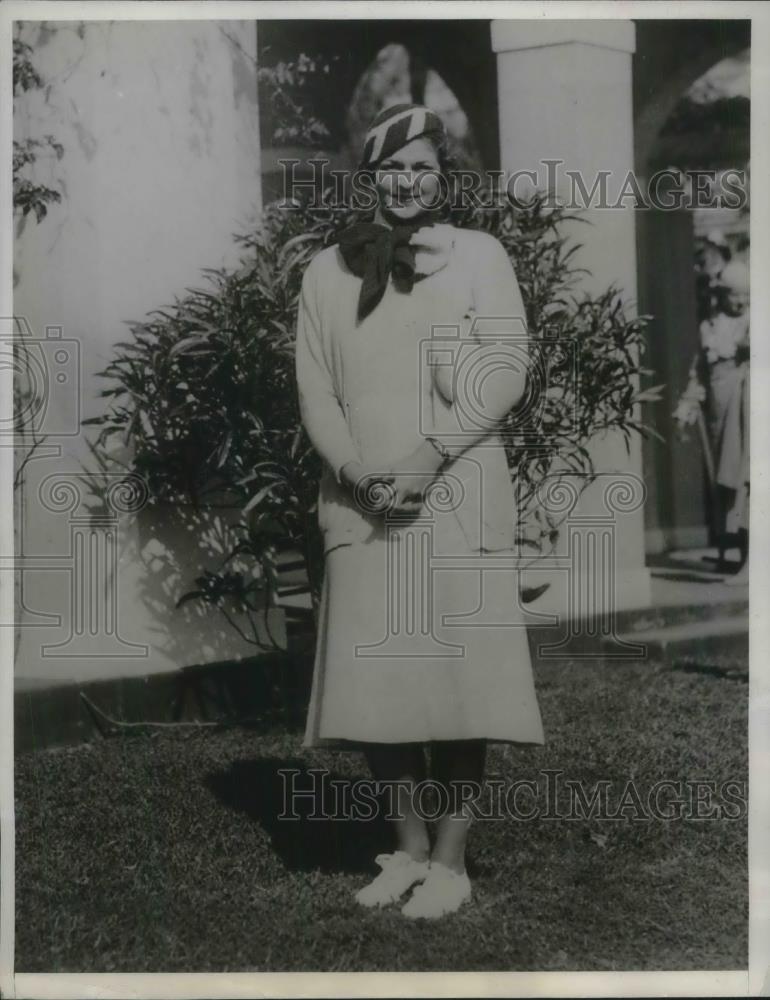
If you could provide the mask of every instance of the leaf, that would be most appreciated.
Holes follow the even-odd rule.
[[[261,503],[264,499],[271,492],[274,487],[275,483],[269,483],[257,492],[246,504],[243,509],[243,514],[246,514]]]
[[[663,383],[649,388],[637,394],[636,399],[637,402],[656,402],[660,401],[662,392],[666,387],[666,383]]]
[[[170,360],[181,354],[190,353],[197,350],[197,353],[210,353],[210,347],[208,338],[204,337],[197,336],[185,338],[172,346],[167,355]]]

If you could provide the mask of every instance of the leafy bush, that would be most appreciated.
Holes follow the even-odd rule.
[[[260,55],[257,77],[265,120],[265,127],[273,143],[279,145],[299,145],[309,149],[319,148],[332,137],[327,121],[331,117],[322,103],[329,101],[329,88],[323,86],[323,78],[330,80],[332,67],[339,57],[324,58],[320,55],[299,54],[295,60],[280,61],[273,65],[264,64],[270,57],[269,51],[263,49]],[[319,99],[326,114],[317,114]]]
[[[274,204],[267,207],[258,233],[235,237],[243,250],[240,266],[232,271],[207,269],[209,288],[188,289],[185,297],[130,324],[133,339],[117,344],[115,357],[102,374],[112,384],[101,393],[109,403],[108,412],[87,422],[101,427],[94,449],[104,461],[116,439],[132,450],[125,468],[144,478],[152,501],[172,504],[225,502],[241,510],[241,531],[230,555],[247,556],[259,569],[257,587],[273,582],[275,553],[283,547],[304,551],[316,595],[322,575],[315,506],[320,465],[300,425],[294,375],[295,314],[302,275],[308,261],[354,219],[351,209]],[[512,414],[508,452],[528,544],[543,552],[558,534],[558,523],[544,517],[534,494],[546,476],[568,474],[587,484],[595,474],[586,445],[598,432],[619,430],[628,442],[632,433],[649,433],[637,419],[637,403],[656,398],[656,389],[641,390],[644,318],[627,318],[619,292],[613,288],[597,298],[572,294],[581,272],[572,264],[577,247],[564,233],[570,215],[538,194],[526,203],[456,212],[453,223],[483,229],[499,237],[514,262],[526,307],[530,330],[539,335],[548,328],[551,346],[546,353],[550,386],[534,436],[518,437]],[[225,591],[248,600],[250,584],[223,568],[222,574],[208,574],[200,596],[214,604]],[[568,340],[578,345],[575,365],[553,346]]]
[[[32,211],[38,223],[46,216],[49,203],[61,203],[61,193],[25,175],[27,170],[33,167],[40,154],[51,149],[59,160],[64,156],[64,148],[50,133],[41,138],[13,139],[12,156],[13,200],[14,214],[19,213],[23,219]],[[19,27],[17,26],[17,36],[13,40],[13,97],[18,97],[27,91],[43,87],[44,81],[33,65],[31,59],[33,48],[18,36]]]

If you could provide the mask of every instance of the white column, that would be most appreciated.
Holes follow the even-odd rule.
[[[633,167],[632,55],[635,48],[635,27],[629,20],[535,21],[497,20],[492,22],[492,46],[497,55],[501,167],[507,174],[531,169],[537,173],[540,187],[549,177],[544,160],[561,160],[559,169],[551,168],[557,194],[566,198],[571,190],[566,171],[578,171],[588,192],[602,171],[609,171],[608,189],[616,199]],[[571,224],[566,231],[584,246],[573,262],[589,271],[580,284],[588,293],[600,293],[616,282],[633,313],[637,291],[634,203],[629,197],[621,208],[588,207],[583,214],[590,224]],[[650,602],[650,576],[644,565],[644,528],[642,507],[619,510],[614,507],[616,568],[614,593],[606,598],[614,601],[617,609],[647,606]],[[630,485],[642,477],[641,441],[633,440],[630,458],[621,439],[592,442],[591,451],[598,471],[615,474]],[[610,478],[603,476],[582,498],[574,514],[587,527],[593,514],[602,521],[609,515],[605,494]],[[537,609],[564,611],[573,603],[564,591],[565,574],[555,577],[549,595],[537,603]]]
[[[202,268],[234,267],[244,252],[232,236],[252,229],[261,212],[256,23],[252,20],[142,21],[26,22],[24,39],[33,46],[33,62],[47,84],[16,99],[15,136],[20,139],[51,134],[65,147],[62,159],[40,156],[35,179],[63,192],[39,225],[30,217],[16,224],[14,312],[32,340],[51,386],[38,429],[48,446],[27,469],[24,528],[20,538],[21,636],[17,676],[55,683],[176,669],[190,663],[252,655],[254,650],[216,615],[202,617],[198,633],[175,604],[175,595],[190,584],[206,565],[194,539],[177,538],[156,509],[142,511],[141,522],[121,523],[116,554],[95,534],[85,546],[93,558],[75,567],[71,543],[80,551],[80,528],[70,537],[66,514],[42,501],[39,487],[53,472],[68,477],[79,494],[83,488],[82,466],[95,469],[87,444],[97,433],[78,421],[105,412],[104,381],[96,377],[114,355],[116,342],[130,339],[126,324],[183,297],[187,287],[210,288]],[[83,594],[90,600],[107,586],[93,567],[109,570],[109,603],[82,630],[69,613]],[[161,592],[158,562],[166,554],[184,577],[171,592]],[[113,605],[119,612],[117,649],[111,617]],[[160,551],[149,556],[147,538],[155,538]],[[79,656],[72,659],[69,646],[77,640]],[[219,565],[220,553],[211,552],[211,566]]]

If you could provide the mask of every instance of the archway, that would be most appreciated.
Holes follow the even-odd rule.
[[[737,20],[681,20],[673,21],[639,20],[635,22],[637,46],[633,69],[634,117],[634,142],[637,173],[647,174],[657,139],[684,93],[714,65],[749,48],[751,41],[751,21]]]

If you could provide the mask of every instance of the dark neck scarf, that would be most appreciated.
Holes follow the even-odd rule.
[[[410,240],[419,229],[432,227],[435,223],[422,221],[411,225],[400,225],[392,228],[376,223],[357,223],[345,230],[339,237],[340,251],[346,264],[352,273],[363,279],[358,304],[358,321],[362,320],[374,310],[383,297],[391,274],[410,293],[417,277],[416,268],[416,247],[410,244]]]

